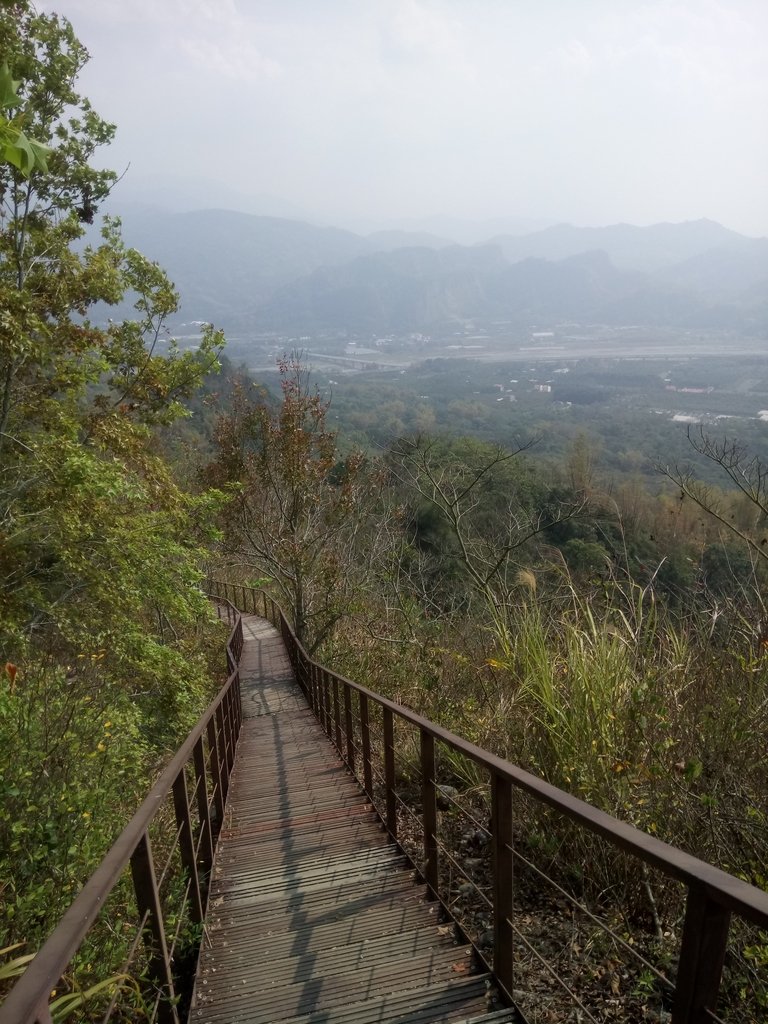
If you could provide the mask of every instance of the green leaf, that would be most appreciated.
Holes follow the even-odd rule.
[[[27,177],[36,169],[47,173],[47,156],[51,151],[50,147],[28,137],[17,127],[16,123],[8,120],[0,114],[0,160],[15,166]]]
[[[0,108],[5,109],[18,105],[19,101],[17,93],[19,87],[21,83],[13,80],[10,70],[5,60],[0,67]]]
[[[696,759],[689,760],[685,767],[685,777],[687,782],[692,782],[699,778],[703,771],[703,766],[702,762]]]

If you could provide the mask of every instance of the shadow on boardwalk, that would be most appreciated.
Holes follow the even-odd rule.
[[[410,1024],[444,1021],[514,1021],[512,1010],[493,1011],[494,990],[487,974],[472,974],[471,947],[457,943],[453,925],[441,923],[438,904],[429,902],[402,853],[389,841],[365,795],[343,765],[309,709],[295,680],[279,633],[262,618],[243,616],[245,645],[240,669],[244,719],[212,880],[206,926],[190,1020],[196,1024],[268,1024],[279,1021],[309,1024],[366,1024],[371,1021]]]

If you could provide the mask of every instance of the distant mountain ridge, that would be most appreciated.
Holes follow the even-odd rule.
[[[185,319],[210,320],[225,324],[265,302],[283,285],[311,272],[319,266],[330,266],[348,261],[367,250],[363,238],[341,229],[316,227],[299,221],[221,210],[170,213],[137,211],[123,216],[123,234],[126,242],[158,261],[168,272],[181,294]]]
[[[743,236],[711,220],[703,219],[680,223],[661,223],[645,227],[621,224],[595,228],[559,224],[534,233],[520,236],[497,236],[489,241],[501,246],[504,255],[511,263],[531,257],[558,260],[593,250],[601,250],[607,253],[615,265],[622,269],[653,271],[672,266],[709,250],[747,240]]]
[[[324,268],[279,290],[258,313],[264,327],[308,331],[314,328],[380,332],[434,329],[456,320],[502,319],[523,326],[529,323],[565,320],[661,326],[747,328],[750,317],[736,306],[725,301],[711,302],[692,290],[673,287],[640,272],[618,270],[603,251],[584,253],[558,261],[530,258],[510,264],[497,246],[468,249],[452,248],[441,250],[413,249],[362,257],[336,268]]]
[[[221,210],[169,213],[136,209],[122,218],[125,240],[165,266],[181,294],[184,320],[210,320],[226,328],[288,331],[318,328],[381,331],[427,329],[450,320],[488,317],[514,320],[568,318],[621,323],[730,326],[737,329],[764,330],[768,325],[768,239],[750,239],[708,220],[643,227],[621,224],[598,229],[558,225],[521,236],[499,236],[482,245],[460,246],[428,232],[385,231],[366,236],[294,220]]]

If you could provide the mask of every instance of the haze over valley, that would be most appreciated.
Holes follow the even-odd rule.
[[[13,0],[0,5],[0,743],[7,755],[0,776],[0,1020],[353,1020],[693,1022],[763,1023],[768,1002],[768,166],[768,4],[763,0],[364,0]],[[316,747],[306,696],[337,751]],[[458,956],[456,939],[474,941],[477,955]]]
[[[122,217],[125,239],[166,267],[181,296],[181,314],[169,325],[185,345],[194,345],[199,321],[225,329],[228,357],[257,371],[272,369],[277,355],[295,348],[311,353],[322,380],[415,367],[432,358],[526,361],[528,350],[559,359],[760,355],[768,336],[768,144],[764,113],[768,102],[768,8],[756,0],[619,6],[606,0],[556,6],[556,18],[542,6],[488,1],[480,18],[460,0],[378,0],[366,5],[229,1],[220,8],[201,0],[124,4],[66,0],[58,8],[74,21],[95,58],[85,69],[83,85],[98,109],[120,125],[106,160],[123,174],[103,210]]]
[[[533,324],[563,322],[719,329],[758,336],[768,328],[768,239],[749,238],[706,220],[641,228],[623,224],[596,229],[557,225],[530,234],[496,236],[470,247],[421,232],[390,231],[363,236],[335,228],[320,228],[304,222],[215,210],[182,213],[130,210],[122,216],[125,241],[154,256],[166,268],[180,292],[184,320],[211,320],[235,335],[298,332],[320,337],[419,332],[449,334],[479,320],[495,334],[501,324],[519,330]]]
[[[768,426],[768,239],[747,237],[710,220],[638,226],[619,224],[590,229],[561,223],[522,234],[497,234],[468,245],[423,231],[389,230],[366,235],[302,221],[223,210],[179,211],[128,205],[122,221],[126,242],[157,256],[181,293],[181,310],[170,327],[182,347],[196,346],[200,322],[210,318],[227,332],[227,357],[261,380],[276,381],[276,363],[285,353],[300,351],[322,393],[332,397],[336,424],[380,445],[401,433],[428,431],[468,433],[506,444],[521,433],[544,438],[536,453],[564,453],[574,430],[587,430],[602,444],[602,460],[621,475],[641,466],[651,480],[655,463],[664,454],[686,455],[686,427],[698,424],[760,442]]]

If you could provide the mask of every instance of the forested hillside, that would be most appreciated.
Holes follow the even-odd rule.
[[[180,354],[165,338],[165,323],[178,301],[161,268],[122,242],[117,222],[104,222],[100,241],[75,252],[75,244],[115,183],[116,175],[93,167],[96,152],[115,132],[77,91],[77,77],[88,57],[68,22],[15,3],[0,12],[0,52],[6,62],[6,125],[23,127],[23,137],[6,137],[0,173],[0,618],[0,747],[2,754],[0,817],[0,948],[18,942],[20,954],[35,949],[100,860],[157,770],[194,722],[213,691],[221,659],[209,664],[210,608],[200,588],[203,560],[215,536],[214,519],[220,496],[184,489],[163,453],[158,432],[186,415],[185,403],[215,366],[222,339],[211,328],[195,353]],[[95,302],[115,304],[126,294],[132,295],[132,317],[97,329],[88,317]]]
[[[689,467],[667,469],[667,490],[651,491],[636,476],[618,484],[605,477],[587,436],[575,437],[564,461],[534,462],[529,442],[503,447],[472,438],[411,435],[390,442],[377,456],[350,448],[327,424],[329,408],[313,388],[305,368],[294,360],[282,366],[282,402],[266,405],[261,390],[240,377],[237,399],[219,424],[209,480],[233,495],[222,514],[224,575],[272,592],[290,613],[303,643],[320,661],[626,821],[765,887],[768,702],[765,529],[767,505],[765,464],[735,442],[691,432]],[[622,857],[521,797],[516,846],[589,904],[607,906],[657,963],[670,958],[681,919],[680,891],[633,869]],[[750,1020],[759,1020],[768,999],[764,973],[765,937],[745,929],[731,951],[728,998]],[[481,803],[481,780],[471,762],[444,762],[441,781]],[[721,487],[697,482],[702,465],[719,477]],[[541,895],[532,900],[536,912],[559,912]],[[412,776],[401,781],[418,794],[416,752]],[[645,999],[641,989],[632,996],[637,1018]]]
[[[197,718],[220,679],[222,634],[202,589],[208,570],[265,590],[282,603],[307,649],[326,663],[616,815],[764,887],[768,857],[768,610],[766,605],[768,474],[764,457],[735,440],[693,431],[689,464],[662,466],[662,487],[634,475],[610,476],[585,432],[546,461],[533,461],[530,441],[495,438],[486,416],[480,438],[448,431],[451,410],[389,409],[395,428],[384,432],[369,408],[352,409],[355,437],[331,425],[328,403],[297,354],[284,356],[273,391],[231,365],[218,377],[223,336],[206,325],[197,348],[181,351],[166,331],[179,297],[162,268],[122,240],[119,221],[105,219],[98,242],[84,237],[117,179],[95,156],[115,133],[76,89],[87,55],[68,22],[21,3],[1,8],[0,49],[7,63],[0,177],[0,782],[0,946],[34,951],[97,864],[160,766]],[[336,253],[335,267],[320,269],[318,251],[301,250],[308,277],[286,285],[269,239],[243,243],[243,261],[259,258],[269,268],[272,314],[330,324],[353,308],[365,324],[442,317],[480,301],[503,313],[511,296],[527,310],[562,303],[564,312],[638,300],[638,271],[615,268],[604,253],[508,263],[499,248],[420,248],[361,254],[354,236],[332,232],[322,238]],[[663,952],[680,905],[543,813],[530,812],[521,841],[589,901],[619,900]],[[766,936],[740,937],[733,990],[766,1008]],[[198,315],[211,316],[199,265],[193,265]],[[472,790],[471,765],[451,765],[451,784]],[[131,313],[104,323],[103,306]],[[122,952],[117,940],[108,946],[111,965]]]

